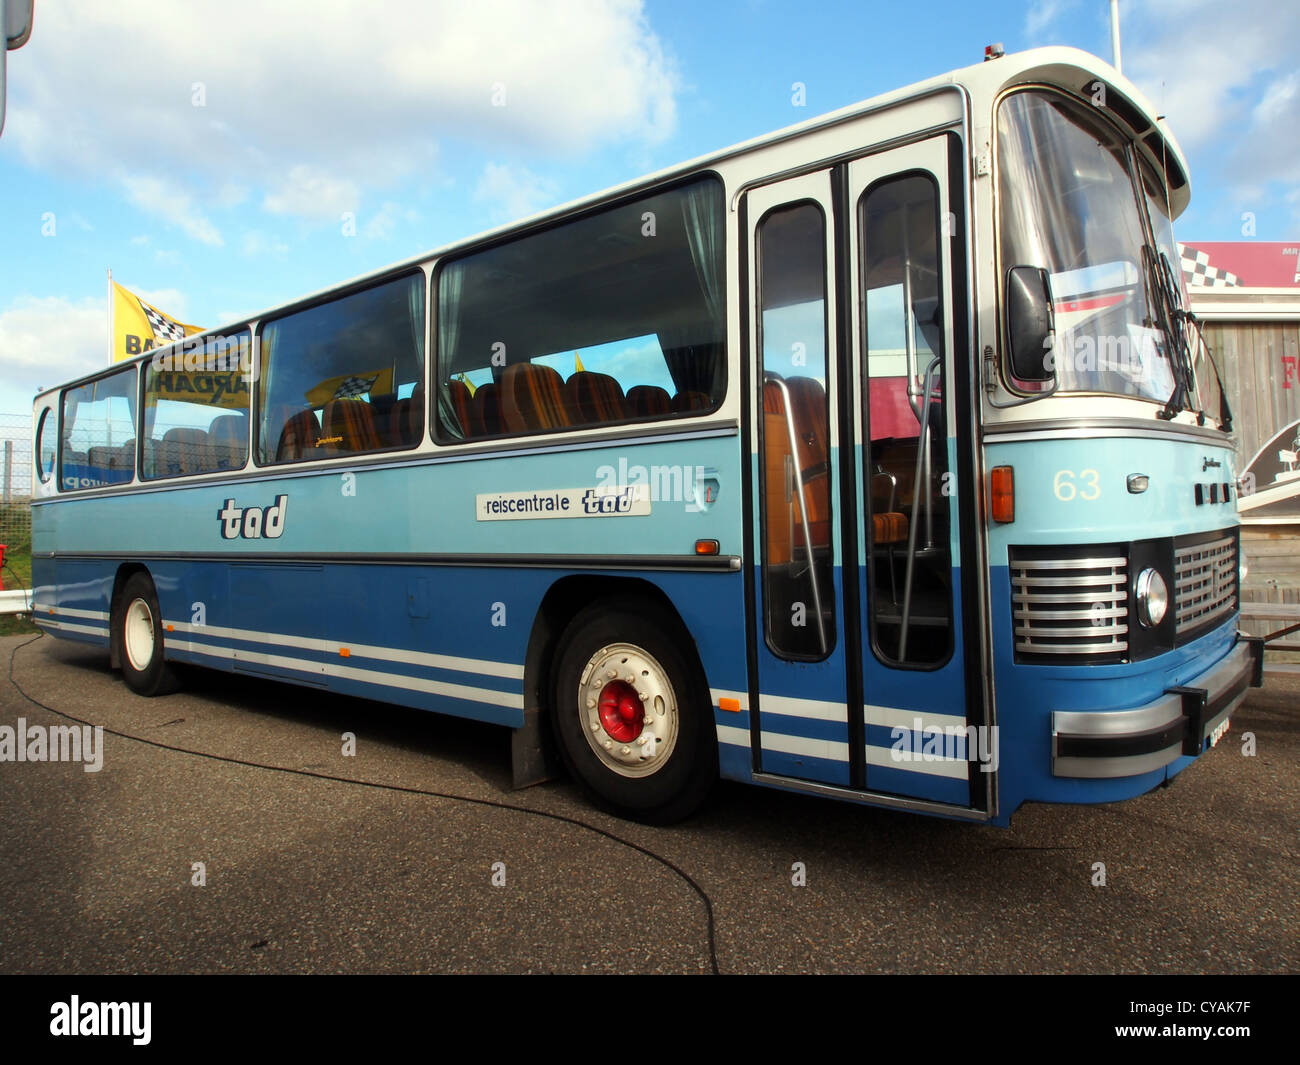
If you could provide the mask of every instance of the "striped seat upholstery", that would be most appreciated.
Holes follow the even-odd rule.
[[[697,391],[684,391],[676,394],[671,401],[671,412],[676,413],[683,413],[692,411],[708,409],[712,404],[710,397],[705,393]]]
[[[350,397],[328,401],[322,411],[322,432],[320,447],[350,452],[358,452],[376,450],[381,446],[374,422],[373,412],[369,403],[357,398]]]
[[[805,507],[812,547],[817,548],[829,545],[830,513],[825,393],[820,383],[810,378],[791,378],[785,382],[793,411],[797,453],[794,457],[803,480],[803,500],[793,500],[786,521],[779,514],[787,495],[787,459],[791,453],[784,397],[777,383],[767,382],[763,390],[764,416],[765,485],[767,494],[769,565],[791,561],[794,550],[803,550],[805,543],[801,506]]]
[[[295,413],[286,420],[280,435],[275,457],[276,462],[294,461],[314,457],[321,437],[320,426],[313,410],[302,410]]]
[[[376,427],[385,429],[379,447],[411,447],[418,443],[422,435],[423,427],[423,389],[417,386],[410,397],[397,400],[384,417],[375,416]]]
[[[471,439],[483,435],[482,424],[473,396],[467,385],[458,380],[451,380],[448,385],[450,405],[464,439]]]
[[[519,363],[506,368],[501,379],[501,412],[506,431],[516,433],[562,428],[570,424],[564,400],[563,379],[557,371],[545,365],[533,363]]]
[[[640,418],[666,416],[672,412],[670,395],[666,390],[658,386],[638,385],[628,390],[626,397],[626,404],[632,416]]]
[[[502,420],[499,390],[495,383],[485,383],[477,388],[473,395],[472,423],[485,436],[498,435],[505,431]]]
[[[575,425],[620,421],[628,416],[622,388],[616,379],[609,375],[586,371],[580,371],[571,376],[564,386],[564,395],[571,423]]]

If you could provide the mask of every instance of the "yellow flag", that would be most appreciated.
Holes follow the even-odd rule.
[[[314,407],[321,407],[335,399],[387,396],[392,394],[393,369],[389,367],[367,372],[341,375],[324,380],[305,392],[305,399]]]
[[[470,395],[473,396],[476,390],[476,386],[470,381],[466,374],[462,372],[456,379],[462,383],[468,390]]]
[[[112,361],[121,361],[203,331],[202,327],[180,323],[146,302],[116,282],[110,282],[112,291]]]
[[[585,372],[585,369],[582,363],[579,353],[575,350],[575,373]]]

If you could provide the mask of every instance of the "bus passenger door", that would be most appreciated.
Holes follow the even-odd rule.
[[[838,458],[831,444],[838,430],[837,296],[833,282],[835,255],[831,170],[827,170],[753,189],[744,197],[745,254],[749,385],[752,522],[752,597],[757,691],[751,691],[751,736],[756,772],[844,786],[851,784],[851,749],[846,701],[844,622],[839,564]]]
[[[858,522],[855,537],[857,600],[860,605],[861,713],[864,730],[865,786],[871,792],[986,809],[997,757],[984,730],[967,728],[983,724],[977,649],[964,645],[967,634],[978,640],[979,626],[973,445],[972,359],[967,338],[965,240],[961,140],[954,134],[942,134],[914,144],[862,158],[849,163],[844,208],[855,305],[850,323],[851,351],[844,361],[853,386],[854,438],[840,443],[854,454]]]

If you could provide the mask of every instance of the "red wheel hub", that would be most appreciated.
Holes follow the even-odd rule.
[[[616,741],[626,743],[636,739],[642,731],[644,720],[643,706],[635,690],[627,682],[615,680],[605,686],[599,700],[599,714],[602,726],[607,734]]]

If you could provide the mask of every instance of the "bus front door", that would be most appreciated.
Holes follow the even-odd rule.
[[[757,665],[751,726],[757,776],[853,789],[879,800],[983,808],[990,781],[981,771],[981,718],[972,709],[979,672],[970,670],[962,635],[971,622],[962,611],[978,599],[962,582],[961,547],[973,533],[971,427],[962,425],[956,411],[970,411],[967,345],[953,325],[966,311],[952,293],[965,291],[963,222],[959,199],[951,196],[950,152],[960,152],[956,135],[943,135],[822,171],[754,188],[744,197],[747,250],[754,548],[753,612]]]

